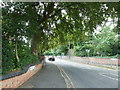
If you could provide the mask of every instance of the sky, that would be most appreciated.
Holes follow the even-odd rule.
[[[117,23],[110,22],[113,20],[110,18],[108,18],[108,22],[106,22],[105,26],[110,26],[110,29],[112,29],[117,26]],[[103,28],[101,26],[97,26],[97,30],[96,28],[95,32],[97,34],[101,32],[99,31]],[[115,20],[117,21],[117,17]],[[104,21],[103,24],[105,23]]]

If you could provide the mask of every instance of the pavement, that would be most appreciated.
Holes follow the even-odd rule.
[[[117,70],[113,70],[105,68],[98,67],[85,64],[76,63],[68,61],[63,60],[56,58],[57,59],[53,62],[47,61],[46,66],[36,74],[30,79],[18,88],[66,88],[70,85],[75,88],[118,88],[118,72]]]
[[[32,78],[27,81],[22,85],[18,88],[66,88],[66,84],[64,79],[61,75],[59,69],[53,64],[51,63],[53,62],[47,62],[45,68],[44,66],[42,70],[41,68],[41,70],[36,73],[38,74],[35,74]]]

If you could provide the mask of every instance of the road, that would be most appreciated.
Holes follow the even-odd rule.
[[[93,66],[85,64],[76,63],[59,59],[55,59],[57,60],[54,62],[47,61],[46,66],[30,79],[18,88],[118,88],[118,71],[116,70],[112,70],[104,68]]]

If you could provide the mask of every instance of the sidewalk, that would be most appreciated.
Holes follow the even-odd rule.
[[[22,85],[18,88],[66,88],[66,85],[64,80],[60,73],[59,69],[53,64],[51,63],[53,62],[47,62],[45,67],[39,71],[37,71],[39,72],[32,77],[32,78],[27,81]]]

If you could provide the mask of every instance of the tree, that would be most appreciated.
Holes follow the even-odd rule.
[[[97,2],[93,3],[79,2],[72,3],[68,2],[68,3],[63,2],[59,3],[53,2],[25,2],[8,2],[3,4],[6,5],[2,7],[2,22],[3,28],[2,32],[3,42],[3,56],[7,61],[6,54],[8,57],[8,52],[12,54],[12,56],[9,56],[10,58],[13,57],[14,64],[20,60],[23,56],[23,52],[22,54],[20,54],[21,50],[27,52],[26,48],[28,48],[28,52],[31,52],[29,51],[30,49],[32,54],[38,56],[39,49],[41,52],[42,53],[50,48],[56,47],[59,45],[68,44],[74,41],[78,41],[83,40],[87,37],[85,34],[86,32],[90,34],[93,32],[97,25],[103,24],[102,23],[102,22],[107,20],[108,17],[114,18],[118,18],[118,8],[119,4],[117,2],[115,3],[103,3]],[[8,51],[8,48],[12,50]]]
[[[114,56],[118,54],[119,52],[118,46],[119,44],[118,40],[118,36],[116,32],[114,32],[115,27],[114,29],[110,29],[110,26],[104,26],[106,27],[102,27],[101,31],[97,34],[94,34],[91,38],[90,37],[88,41],[77,42],[76,41],[74,45],[75,55],[78,56],[88,56],[86,51],[89,50],[89,56]]]
[[[104,56],[108,56],[112,54],[111,53],[113,49],[112,47],[111,49],[112,46],[117,45],[119,44],[117,44],[118,40],[116,37],[117,34],[114,32],[112,32],[114,31],[110,29],[110,26],[107,27],[103,27],[100,33],[94,36],[92,42],[94,48],[95,46],[94,51],[94,53],[100,53],[98,55]]]
[[[8,10],[9,11],[4,14],[3,12],[3,16],[9,15],[9,18],[13,18],[15,23],[15,18],[18,19],[18,16],[21,22],[29,22],[28,29],[30,29],[27,33],[31,30],[34,32],[32,34],[30,31],[30,33],[32,37],[32,42],[31,49],[32,53],[36,54],[37,55],[41,41],[44,40],[46,34],[49,34],[54,37],[59,37],[59,41],[63,41],[66,42],[66,38],[64,36],[65,34],[69,36],[70,34],[74,37],[76,38],[79,35],[81,35],[81,31],[88,32],[92,32],[95,27],[96,29],[96,25],[101,24],[104,20],[108,19],[106,17],[110,16],[114,18],[115,17],[117,17],[118,3],[88,3],[84,2],[74,3],[57,3],[53,2],[47,3],[42,2],[42,3],[37,2],[33,2],[31,3],[6,3],[9,5],[7,6]],[[10,7],[11,8],[13,8],[13,10],[11,9],[11,13],[10,11]],[[46,36],[47,39],[49,35]],[[16,24],[18,24],[17,22]]]

